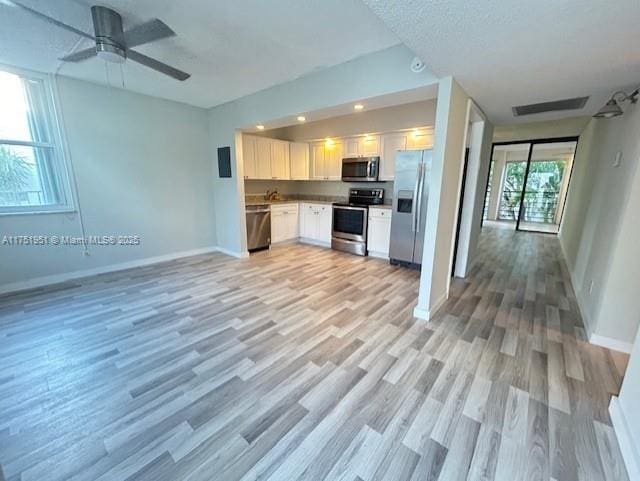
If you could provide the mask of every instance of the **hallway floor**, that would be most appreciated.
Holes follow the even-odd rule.
[[[282,245],[242,260],[211,254],[110,274],[0,298],[0,476],[10,480],[340,480],[492,480],[623,481],[627,479],[607,409],[610,396],[618,392],[628,356],[588,344],[556,237],[488,228],[482,233],[479,259],[468,279],[454,281],[451,297],[432,322],[417,321],[411,316],[418,289],[419,274],[372,258],[363,258],[306,245]]]

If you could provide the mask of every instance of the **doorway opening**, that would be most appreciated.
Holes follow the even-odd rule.
[[[483,224],[529,232],[557,234],[560,227],[577,144],[578,137],[493,143],[491,161],[485,197],[483,216]]]

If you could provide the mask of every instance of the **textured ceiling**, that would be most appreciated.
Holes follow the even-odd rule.
[[[406,0],[363,0],[427,65],[438,76],[453,75],[495,123],[528,122],[595,113],[615,89],[640,83],[640,0]],[[515,105],[543,102],[586,95],[593,96],[583,109],[550,114],[540,114],[514,118],[510,108]]]
[[[55,72],[77,78],[117,86],[124,86],[130,90],[205,107],[210,107],[298,77],[319,69],[339,64],[365,54],[399,44],[400,40],[359,0],[232,0],[100,0],[22,0],[25,4],[92,34],[89,5],[95,3],[112,7],[124,16],[125,29],[154,17],[163,20],[178,34],[175,38],[166,39],[135,49],[192,74],[192,78],[182,83],[156,73],[133,62],[125,62],[121,75],[120,65],[106,64],[95,57],[79,64],[63,63],[56,59],[75,49],[90,47],[91,42],[7,5],[0,0],[0,62],[46,72]]]

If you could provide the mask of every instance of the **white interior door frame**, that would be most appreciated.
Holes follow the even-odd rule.
[[[464,158],[461,164],[460,180],[457,211],[460,215],[457,248],[457,253],[452,248],[450,263],[453,270],[448,277],[465,277],[473,264],[484,203],[484,188],[487,180],[483,173],[488,172],[488,166],[492,141],[492,128],[485,114],[473,100],[469,98],[467,110],[467,119],[463,155],[465,155],[467,145],[469,149],[466,169],[466,177],[462,199],[462,209],[460,209],[460,199],[462,192],[462,184],[464,164]],[[458,224],[457,220],[453,229],[457,229]],[[452,265],[455,253],[455,266]],[[454,239],[456,234],[454,230]]]

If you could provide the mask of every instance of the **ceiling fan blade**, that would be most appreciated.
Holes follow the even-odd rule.
[[[83,31],[59,21],[25,5],[19,2],[12,0],[2,0],[2,2],[12,6],[16,7],[25,11],[41,19],[59,27],[63,28],[76,34],[95,41],[95,37]]]
[[[96,48],[95,46],[89,48],[75,52],[60,58],[60,60],[68,62],[78,62],[92,57],[97,55]]]
[[[132,50],[127,50],[127,58],[137,62],[159,72],[169,76],[180,81],[184,81],[190,77],[190,74],[184,72],[147,56]]]
[[[128,49],[143,44],[164,38],[175,36],[175,32],[163,22],[159,19],[155,19],[136,26],[124,33],[124,43]]]

